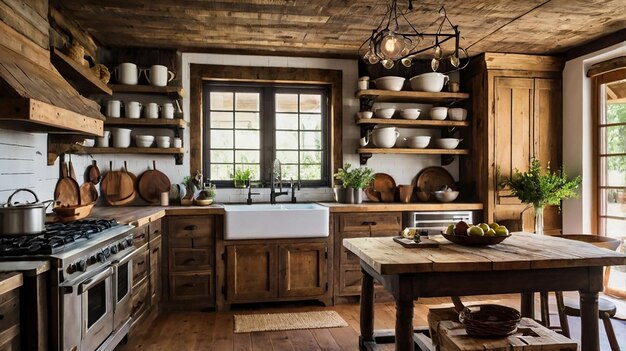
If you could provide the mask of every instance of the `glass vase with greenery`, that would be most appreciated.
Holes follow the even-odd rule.
[[[245,188],[246,186],[247,181],[252,178],[253,174],[252,170],[248,168],[240,168],[235,170],[234,174],[230,175],[233,180],[235,189],[236,188]]]
[[[373,170],[367,167],[360,167],[352,169],[351,164],[346,163],[342,169],[341,167],[333,177],[341,183],[341,188],[336,188],[337,202],[358,203],[362,203],[362,190],[368,187],[374,179],[374,175]]]
[[[573,179],[569,179],[562,168],[554,172],[550,170],[549,163],[545,172],[542,172],[540,161],[534,158],[532,158],[528,172],[521,172],[516,169],[513,175],[509,178],[505,180],[505,184],[511,188],[512,194],[521,200],[522,202],[533,206],[535,211],[535,234],[543,234],[543,211],[546,205],[551,205],[560,206],[561,200],[569,198],[578,198],[577,188],[581,182],[581,177],[578,176]]]

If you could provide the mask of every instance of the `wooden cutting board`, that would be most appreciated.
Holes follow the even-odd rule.
[[[413,180],[412,183],[416,188],[416,193],[419,200],[426,201],[430,198],[431,192],[441,190],[445,186],[452,188],[455,184],[454,179],[450,173],[445,169],[441,167],[427,167],[420,171]]]
[[[91,165],[89,166],[88,167],[86,173],[87,177],[87,181],[92,183],[92,184],[96,185],[100,182],[101,178],[101,174],[99,169],[95,160],[93,160]]]
[[[143,200],[151,204],[159,204],[161,193],[170,191],[171,187],[171,183],[168,177],[163,173],[157,170],[155,161],[153,159],[153,169],[145,172],[140,176],[137,188],[140,196]]]
[[[110,170],[105,175],[100,184],[102,195],[107,203],[113,206],[117,206],[127,204],[133,201],[136,195],[134,181],[130,174],[125,170],[117,171],[113,170],[112,162],[110,162]]]
[[[97,190],[94,184],[90,182],[84,182],[80,187],[80,194],[81,204],[89,204],[96,201],[98,199],[99,195]]]
[[[80,191],[78,183],[75,180],[68,176],[68,168],[67,164],[63,161],[60,165],[60,178],[55,187],[54,196],[55,202],[55,206],[75,206],[80,204]]]
[[[381,201],[387,203],[395,201],[396,183],[392,176],[385,173],[376,173],[374,180],[372,184],[372,189],[380,194]]]

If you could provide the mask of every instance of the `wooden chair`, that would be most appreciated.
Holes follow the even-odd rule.
[[[556,291],[555,294],[561,332],[565,337],[570,337],[570,331],[567,316],[571,316],[580,317],[580,306],[578,300],[564,301],[562,291]],[[609,343],[612,351],[621,351],[618,343],[610,320],[616,313],[617,308],[615,304],[608,300],[600,297],[598,300],[599,313],[599,317],[603,322]],[[567,234],[563,235],[555,235],[566,239],[587,242],[595,246],[612,250],[616,250],[620,246],[620,241],[616,239],[601,236],[578,234]],[[541,308],[541,323],[546,327],[550,327],[548,297],[548,292],[540,292]],[[608,266],[605,270],[605,275],[608,270]]]

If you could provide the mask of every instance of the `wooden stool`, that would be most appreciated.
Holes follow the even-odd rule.
[[[617,309],[615,304],[608,300],[603,298],[599,298],[598,301],[599,317],[603,322],[607,336],[612,351],[620,351],[620,349],[610,318],[615,316]],[[578,300],[573,300],[564,302],[563,312],[565,315],[570,316],[580,317],[580,305]],[[565,326],[561,326],[564,335],[569,336],[569,327],[566,323]]]

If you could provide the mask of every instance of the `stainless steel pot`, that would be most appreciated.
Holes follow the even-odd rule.
[[[12,235],[35,234],[42,233],[45,229],[45,216],[47,205],[53,201],[40,202],[37,196],[32,190],[23,188],[15,191],[8,199],[7,203],[0,207],[0,235]],[[23,191],[31,193],[35,197],[35,202],[22,204],[13,202],[13,195]]]

